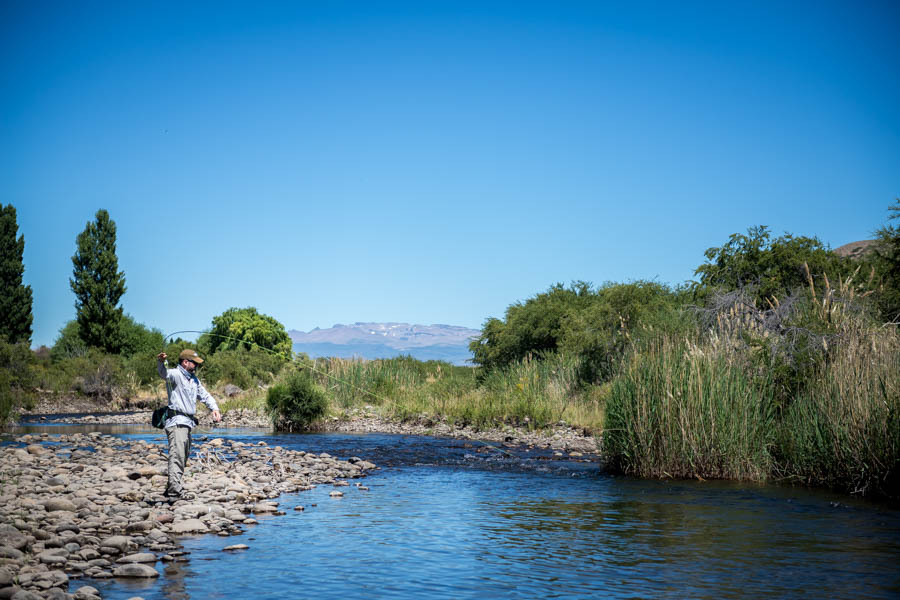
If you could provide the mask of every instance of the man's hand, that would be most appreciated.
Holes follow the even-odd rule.
[[[168,355],[164,352],[162,352],[157,355],[157,360],[160,362],[162,362],[166,360],[167,356]]]
[[[212,411],[212,418],[214,422],[219,422],[221,419],[221,415],[217,409],[216,411]]]

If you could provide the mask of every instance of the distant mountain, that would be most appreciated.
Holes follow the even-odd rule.
[[[412,325],[404,323],[356,323],[349,325],[338,324],[326,329],[316,328],[308,332],[293,330],[287,331],[293,342],[294,351],[303,352],[314,358],[331,356],[343,358],[361,357],[367,359],[390,358],[402,355],[410,355],[420,360],[443,360],[457,365],[470,364],[472,355],[467,346],[471,339],[480,335],[481,331],[464,327],[438,324],[432,325]]]

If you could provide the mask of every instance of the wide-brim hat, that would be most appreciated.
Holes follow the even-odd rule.
[[[191,361],[197,364],[203,363],[203,359],[197,354],[196,350],[190,349],[184,349],[179,356],[179,362],[186,359]]]

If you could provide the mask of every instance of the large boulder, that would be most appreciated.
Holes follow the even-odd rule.
[[[15,560],[19,560],[24,558],[24,553],[12,547],[8,546],[0,546],[0,558],[7,558]]]
[[[65,511],[74,512],[78,510],[78,507],[71,501],[66,498],[61,497],[49,498],[44,503],[44,507],[47,512],[56,511]]]
[[[113,577],[134,578],[152,578],[159,577],[159,572],[155,569],[145,564],[137,563],[132,563],[117,567],[113,572]]]
[[[104,547],[113,548],[117,550],[121,553],[127,550],[131,542],[130,538],[126,536],[112,536],[102,540],[99,546]]]
[[[224,388],[224,393],[227,398],[232,398],[241,394],[245,391],[238,386],[231,384],[227,384]]]

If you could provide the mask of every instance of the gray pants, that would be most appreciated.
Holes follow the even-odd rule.
[[[182,490],[182,480],[187,460],[190,453],[191,443],[191,429],[186,426],[181,425],[165,428],[168,440],[168,483],[165,494],[181,494]]]

